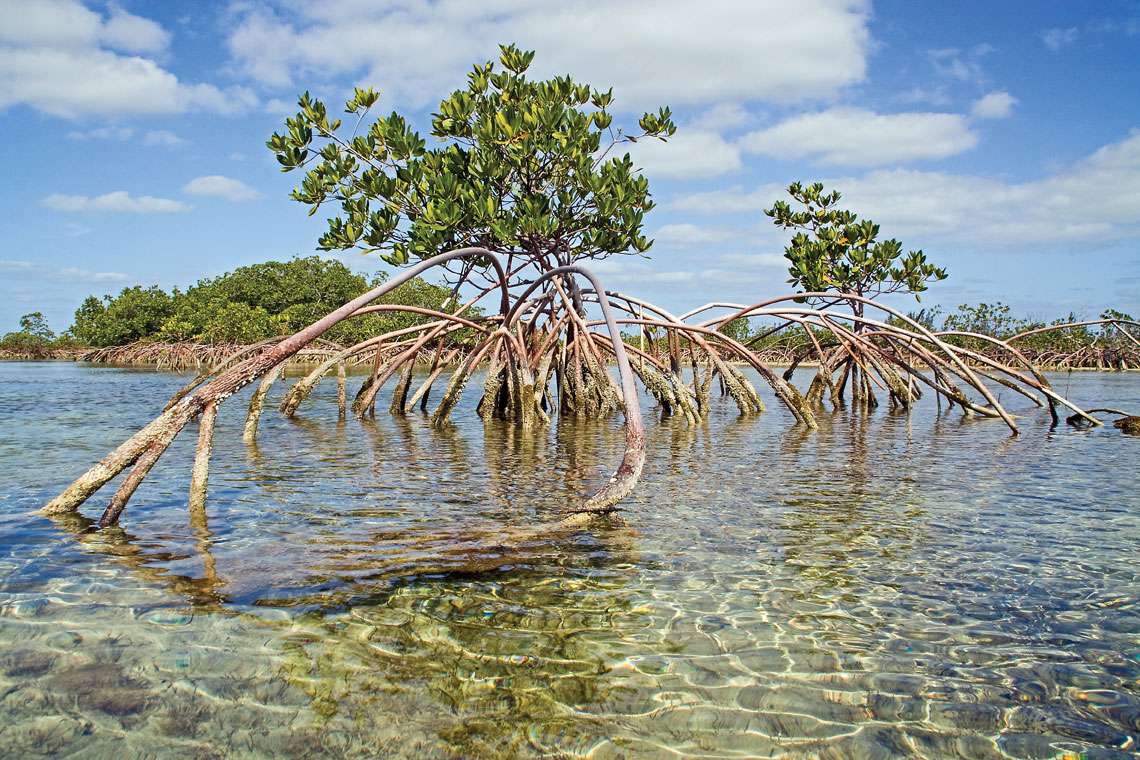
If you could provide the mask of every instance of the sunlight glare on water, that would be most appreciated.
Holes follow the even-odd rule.
[[[539,526],[603,482],[622,455],[621,423],[558,420],[537,437],[475,416],[472,390],[445,431],[434,431],[420,414],[393,419],[383,398],[375,420],[337,422],[334,381],[327,379],[292,421],[268,408],[254,449],[240,440],[246,392],[220,409],[206,515],[187,515],[186,493],[195,435],[191,425],[136,494],[117,529],[93,530],[110,488],[72,518],[49,520],[34,510],[159,411],[186,377],[168,373],[59,363],[0,363],[0,753],[13,758],[81,752],[83,757],[370,756],[815,757],[829,758],[1134,756],[1140,736],[1140,441],[1113,430],[1048,429],[1048,415],[1019,397],[1001,399],[1022,416],[1024,435],[1012,439],[1001,422],[938,414],[928,398],[909,416],[890,412],[826,414],[817,432],[795,427],[769,394],[765,415],[742,421],[726,399],[701,426],[657,418],[647,399],[648,459],[641,484],[618,519],[578,533],[501,545],[494,538],[509,528]],[[1079,373],[1053,377],[1059,390],[1087,405],[1140,409],[1140,379],[1134,374]]]

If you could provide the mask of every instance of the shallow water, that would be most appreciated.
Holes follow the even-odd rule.
[[[1024,435],[1012,440],[1000,422],[939,416],[928,398],[909,416],[887,412],[826,416],[817,432],[798,429],[770,397],[763,417],[742,422],[726,400],[700,428],[647,411],[650,454],[642,482],[619,523],[504,548],[493,540],[508,526],[535,526],[602,482],[621,457],[620,424],[558,421],[538,440],[473,415],[474,394],[456,410],[453,430],[433,432],[420,416],[336,422],[335,383],[327,379],[293,422],[267,410],[256,450],[240,442],[245,393],[221,409],[206,515],[188,516],[185,496],[194,436],[191,425],[136,494],[118,530],[91,529],[111,489],[83,509],[86,518],[48,520],[34,510],[153,415],[186,377],[167,373],[56,363],[0,363],[0,754],[7,756],[238,756],[972,757],[1132,757],[1140,740],[1140,441],[1113,430],[1048,429],[1048,415],[1004,393],[1001,400],[1024,415]],[[1089,405],[1140,409],[1140,375],[1081,373],[1053,378],[1059,390]]]

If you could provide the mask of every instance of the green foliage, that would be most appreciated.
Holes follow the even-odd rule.
[[[57,338],[49,326],[42,312],[37,311],[21,316],[19,320],[20,331],[16,332],[9,332],[0,339],[0,346],[7,350],[24,351],[40,349],[49,347]]]
[[[918,295],[927,289],[928,282],[947,278],[946,271],[930,264],[921,250],[903,253],[902,244],[894,239],[879,241],[879,225],[838,207],[841,196],[837,191],[826,193],[822,183],[807,185],[792,183],[787,190],[799,209],[780,199],[765,213],[781,228],[796,231],[789,246],[785,250],[785,257],[790,262],[788,282],[806,292],[832,291],[872,298],[883,294],[900,292]],[[861,308],[855,307],[856,313],[861,313]]]
[[[76,311],[74,323],[68,332],[78,342],[84,345],[100,347],[122,345],[152,336],[158,332],[174,310],[174,297],[157,286],[148,287],[134,286],[122,290],[118,296],[105,295],[101,301],[93,296],[87,298]]]
[[[729,323],[722,328],[721,332],[728,337],[740,342],[747,341],[751,333],[749,321],[747,318],[739,318]]]
[[[175,310],[162,325],[159,338],[166,340],[191,340],[205,342],[230,342],[247,343],[297,331],[368,289],[368,280],[338,262],[313,256],[282,262],[272,261],[239,268],[216,278],[202,280],[182,294],[175,294]]]
[[[351,271],[341,263],[314,256],[282,262],[272,261],[240,268],[215,278],[203,279],[189,289],[168,294],[158,288],[125,288],[118,296],[88,297],[76,312],[69,334],[84,345],[103,346],[121,345],[138,340],[216,343],[251,343],[297,331],[384,281],[386,275],[378,274],[370,279]],[[327,337],[344,342],[356,342],[372,335],[415,324],[427,318],[404,314],[385,314],[349,320],[333,329]],[[451,290],[416,278],[392,291],[383,301],[443,310]]]
[[[1134,317],[1129,314],[1110,308],[1103,311],[1100,315],[1099,319],[1112,319],[1128,321],[1136,321]]]
[[[66,332],[81,345],[94,346],[99,345],[101,326],[106,310],[105,301],[94,295],[87,297],[76,311],[72,325]],[[103,298],[110,299],[108,295]]]
[[[942,308],[938,306],[928,308],[924,307],[916,311],[910,311],[905,315],[912,321],[931,331],[941,330]],[[902,319],[892,315],[887,320],[887,324],[909,330],[913,329],[913,325]]]
[[[1009,306],[999,301],[992,304],[982,302],[976,305],[960,304],[956,312],[949,314],[946,318],[943,329],[956,331],[977,333],[1000,338],[1007,338],[1028,328],[1028,322],[1012,317]]]
[[[642,236],[643,216],[653,207],[646,178],[637,173],[628,154],[606,159],[616,145],[648,138],[666,139],[676,131],[668,108],[642,115],[637,135],[612,127],[612,90],[603,92],[565,77],[533,82],[525,74],[535,54],[502,45],[498,68],[493,61],[473,66],[466,86],[443,100],[432,119],[432,135],[438,142],[430,147],[399,113],[364,121],[380,95],[372,89],[357,89],[344,111],[357,116],[351,132],[342,128],[341,119],[329,119],[325,104],[306,93],[299,98],[300,113],[286,121],[286,129],[266,142],[286,172],[307,166],[307,174],[291,197],[309,207],[310,216],[329,200],[341,205],[318,244],[325,250],[359,248],[397,265],[462,246],[478,246],[526,257],[541,268],[617,253],[646,251],[653,242]]]
[[[55,339],[55,335],[48,325],[47,321],[42,312],[37,311],[21,316],[19,320],[20,332],[35,340],[45,343],[49,343]]]

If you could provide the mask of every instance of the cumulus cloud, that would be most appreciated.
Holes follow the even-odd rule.
[[[621,146],[650,179],[695,179],[719,176],[740,170],[742,164],[739,148],[716,132],[679,129],[677,133],[666,142],[655,139],[642,140],[635,144]]]
[[[977,119],[1002,119],[1009,118],[1012,114],[1014,105],[1018,102],[1016,98],[1004,91],[994,91],[985,95],[974,103],[970,112]]]
[[[188,211],[190,206],[179,201],[149,196],[132,196],[126,191],[120,190],[97,196],[72,195],[64,194],[52,194],[43,199],[42,204],[54,210],[66,212],[98,212],[147,214],[152,213],[172,213]]]
[[[165,53],[171,37],[157,22],[133,15],[112,3],[106,18],[75,0],[0,0],[0,15],[5,19],[0,29],[0,109],[20,103],[49,114],[66,118],[178,113],[198,109],[224,113],[248,110],[257,99],[247,88],[220,89],[210,84],[186,84],[149,57]]]
[[[183,189],[187,194],[202,196],[219,197],[235,202],[248,201],[261,197],[261,194],[241,181],[220,175],[210,175],[196,178],[187,183]]]
[[[286,3],[249,5],[238,13],[227,44],[238,67],[252,78],[272,86],[291,86],[296,79],[348,75],[380,85],[399,105],[426,105],[451,89],[473,61],[496,57],[496,43],[512,41],[541,52],[534,63],[537,75],[565,74],[615,88],[617,106],[629,108],[762,100],[793,101],[830,96],[865,77],[870,44],[868,0],[802,0],[791,6],[784,0],[706,0],[697,10],[688,0],[631,0],[613,4],[504,0],[470,3],[405,0],[394,3]]]
[[[880,222],[891,235],[916,239],[916,246],[932,240],[1012,248],[1058,247],[1140,239],[1140,131],[1135,131],[1126,138],[1103,147],[1077,163],[1041,179],[1015,182],[982,176],[898,169],[877,170],[861,176],[824,180],[828,186],[841,190],[847,206]],[[678,197],[670,206],[692,213],[757,213],[785,194],[784,186],[772,184],[749,191],[738,189]]]
[[[746,151],[783,159],[808,159],[817,163],[844,166],[877,166],[921,160],[941,159],[974,148],[977,138],[962,115],[943,113],[916,113],[882,114],[858,108],[839,107],[824,111],[796,116],[767,129],[752,132],[744,136],[740,144]]]
[[[110,15],[102,24],[100,40],[109,47],[131,53],[163,53],[168,47],[172,36],[161,25],[151,20],[131,14],[113,2],[109,7]]]

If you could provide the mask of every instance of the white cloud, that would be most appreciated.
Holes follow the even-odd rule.
[[[33,269],[35,265],[32,262],[23,260],[0,260],[0,271],[6,271],[10,272],[19,271],[29,271]]]
[[[824,180],[827,185],[844,193],[844,205],[881,223],[885,233],[923,246],[928,241],[1014,248],[1062,247],[1077,244],[1101,244],[1115,240],[1140,239],[1140,131],[1135,131],[1126,138],[1103,147],[1079,162],[1042,179],[1014,182],[973,175],[895,169],[873,171],[863,176]],[[758,213],[786,194],[784,187],[772,183],[747,192],[739,188],[683,197],[671,202],[671,207],[693,213]]]
[[[1012,116],[1013,107],[1019,101],[1007,92],[1003,91],[995,91],[987,94],[974,103],[971,110],[972,116],[979,119],[1004,119]]]
[[[167,130],[152,130],[145,133],[143,140],[143,145],[151,147],[157,146],[162,147],[179,147],[187,144],[189,142],[176,134]]]
[[[238,67],[258,81],[277,87],[291,86],[296,79],[349,75],[378,85],[400,105],[426,105],[455,87],[472,62],[497,56],[496,43],[512,41],[539,52],[534,71],[540,75],[571,73],[576,78],[615,88],[617,106],[629,108],[762,100],[795,101],[830,96],[865,77],[870,44],[868,0],[750,0],[706,0],[698,8],[686,0],[630,0],[612,4],[567,3],[560,0],[490,0],[480,3],[404,0],[394,3],[278,3],[276,11],[255,4],[237,15],[228,44]]]
[[[76,130],[68,132],[66,136],[68,140],[77,140],[81,141],[94,140],[110,140],[125,141],[131,138],[134,133],[134,129],[129,127],[111,126],[106,126],[87,130]]]
[[[125,282],[131,279],[128,274],[116,272],[106,272],[94,271],[73,267],[65,267],[57,271],[59,278],[87,282]]]
[[[261,197],[261,194],[241,181],[220,175],[210,175],[196,178],[190,181],[183,189],[187,194],[203,196],[220,197],[235,202],[247,201]]]
[[[669,209],[693,213],[714,215],[719,214],[733,214],[759,212],[771,206],[773,201],[786,195],[784,187],[777,184],[768,184],[752,190],[736,185],[720,190],[679,195],[670,200],[666,205]]]
[[[662,271],[657,267],[648,263],[643,258],[634,256],[611,256],[611,257],[590,262],[587,267],[604,280],[607,289],[632,287],[645,283],[653,283],[676,284],[690,281],[695,278],[695,272],[684,270]]]
[[[946,90],[946,86],[939,86],[931,88],[916,86],[895,96],[894,101],[914,105],[918,104],[934,106],[942,108],[947,107],[951,104],[952,100]]]
[[[653,237],[658,244],[681,246],[694,246],[722,242],[730,236],[725,230],[702,227],[687,223],[677,223],[663,225],[654,233]]]
[[[161,53],[169,46],[170,35],[156,22],[131,14],[115,3],[109,5],[109,17],[105,19],[75,0],[2,0],[0,6],[5,22],[0,29],[0,42],[32,47],[92,47],[100,44],[129,53]]]
[[[689,128],[701,130],[723,131],[730,130],[744,126],[754,121],[753,115],[739,103],[721,103],[712,107],[685,126]]]
[[[746,266],[772,268],[785,268],[790,264],[782,253],[765,252],[763,253],[735,253],[725,254],[720,257],[723,262]]]
[[[692,179],[714,177],[737,171],[742,167],[740,149],[715,132],[686,130],[680,127],[676,134],[665,142],[654,138],[642,140],[635,144],[621,146],[650,179]]]
[[[67,139],[79,141],[102,140],[127,141],[135,135],[135,128],[110,125],[86,130],[72,130],[66,134]],[[187,141],[170,131],[166,130],[149,130],[142,135],[141,144],[150,147],[158,146],[165,147],[177,147],[187,144]]]
[[[0,271],[21,276],[21,279],[47,279],[57,281],[103,282],[122,282],[129,281],[130,277],[126,274],[117,272],[106,272],[94,271],[73,267],[57,268],[23,260],[0,260]]]
[[[0,0],[0,16],[5,19],[0,31],[0,109],[22,103],[49,114],[66,118],[177,113],[198,109],[226,113],[248,110],[256,100],[246,88],[219,89],[210,84],[185,84],[150,58],[138,54],[162,54],[169,44],[169,34],[155,22],[130,14],[113,4],[106,19],[75,0]]]
[[[276,98],[272,98],[265,102],[264,107],[264,112],[277,116],[283,116],[287,115],[291,116],[297,112],[298,108],[295,103]]]
[[[127,191],[115,191],[99,196],[92,196],[57,194],[52,194],[43,199],[42,203],[49,208],[65,212],[100,212],[123,213],[170,213],[188,211],[191,207],[179,201],[149,196],[132,197]]]
[[[131,14],[113,2],[109,7],[110,15],[104,24],[99,39],[109,47],[131,53],[162,53],[169,46],[171,35],[157,23],[151,20]]]
[[[984,82],[986,78],[982,60],[996,49],[991,45],[983,43],[974,46],[967,50],[956,48],[948,48],[928,50],[927,57],[937,74],[945,78],[963,82],[978,83]]]
[[[957,114],[923,113],[880,114],[862,109],[839,107],[820,112],[796,116],[767,129],[749,133],[742,138],[741,145],[747,151],[783,159],[809,159],[818,163],[845,166],[879,166],[887,164],[944,158],[974,148],[978,137],[970,130],[965,118]]]
[[[1042,40],[1049,49],[1056,52],[1063,48],[1074,44],[1078,36],[1079,32],[1077,27],[1071,27],[1067,28],[1053,28],[1044,30],[1040,34]]]
[[[89,46],[97,43],[102,27],[102,21],[99,15],[89,10],[80,3],[69,0],[3,0],[0,4],[0,11],[5,21],[0,27],[0,43],[11,43],[29,46]]]

